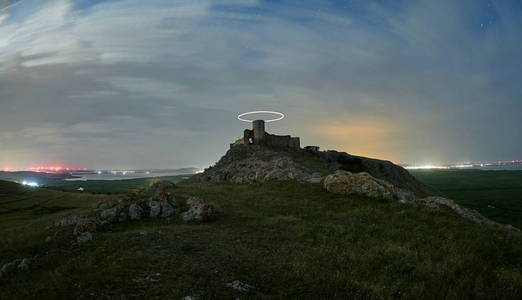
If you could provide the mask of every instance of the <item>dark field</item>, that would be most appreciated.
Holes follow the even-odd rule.
[[[48,189],[67,192],[77,192],[80,187],[84,188],[84,193],[99,194],[121,194],[129,192],[151,184],[153,182],[162,179],[169,180],[176,183],[182,180],[189,178],[192,175],[182,175],[161,177],[117,180],[99,180],[77,181],[51,180],[44,181],[44,187]]]
[[[519,299],[522,295],[522,237],[520,233],[507,232],[488,226],[479,226],[464,219],[447,209],[433,209],[359,197],[347,197],[328,193],[318,184],[301,184],[293,182],[279,182],[249,185],[180,183],[175,196],[183,202],[188,196],[197,195],[215,203],[220,211],[212,221],[200,224],[183,223],[178,217],[117,223],[103,227],[91,242],[77,245],[72,235],[72,226],[47,228],[51,221],[66,213],[78,213],[87,209],[92,203],[116,196],[67,193],[42,189],[32,190],[0,182],[0,229],[0,264],[22,257],[37,257],[29,272],[17,272],[0,281],[0,299],[146,299],[179,299],[188,295],[204,299],[388,299]],[[237,280],[256,286],[255,291],[247,293],[234,292],[225,284]],[[50,242],[44,242],[47,236],[53,237]]]
[[[501,223],[511,224],[522,229],[522,171],[492,171],[470,170],[424,170],[422,171],[409,171],[421,181],[435,188],[441,192],[447,197],[455,200],[461,205],[475,209],[485,216],[491,219]]]

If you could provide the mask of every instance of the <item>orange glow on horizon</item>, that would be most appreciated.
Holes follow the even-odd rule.
[[[366,122],[362,122],[357,124],[345,124],[336,123],[317,126],[314,131],[322,138],[321,142],[329,147],[355,155],[363,156],[393,161],[399,159],[400,149],[400,145],[397,145],[396,138],[399,129],[397,125],[384,122],[376,122],[370,123]]]

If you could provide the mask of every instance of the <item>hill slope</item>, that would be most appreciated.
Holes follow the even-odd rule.
[[[374,177],[385,180],[401,188],[409,190],[419,196],[438,194],[438,192],[419,181],[403,168],[387,161],[352,155],[331,150],[327,151],[309,151],[302,149],[295,151],[284,151],[257,145],[246,145],[240,144],[234,146],[213,166],[205,170],[205,172],[192,177],[191,181],[231,182],[242,183],[260,182],[272,180],[295,180],[307,182],[319,181],[322,177],[340,169],[355,173],[366,172]]]
[[[80,245],[72,238],[72,227],[48,228],[41,226],[27,230],[11,229],[19,234],[1,237],[0,263],[23,257],[37,257],[28,272],[14,273],[0,282],[3,289],[0,298],[8,299],[23,298],[55,299],[66,298],[128,298],[177,299],[191,295],[202,299],[231,298],[265,298],[336,299],[349,297],[364,298],[427,298],[434,299],[491,298],[518,299],[522,294],[522,238],[519,233],[502,231],[486,226],[477,226],[449,210],[412,206],[361,197],[335,195],[325,192],[320,184],[303,184],[289,181],[252,184],[180,183],[175,193],[179,201],[195,195],[214,202],[221,212],[210,222],[198,224],[184,223],[177,218],[145,220],[111,224],[96,234],[96,240]],[[235,280],[255,286],[255,290],[243,294],[225,285]],[[25,201],[35,201],[49,191],[25,194]],[[49,242],[44,242],[47,236],[55,237]],[[53,191],[53,195],[70,195]]]

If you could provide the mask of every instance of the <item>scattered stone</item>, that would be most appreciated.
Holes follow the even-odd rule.
[[[327,191],[338,194],[361,195],[374,198],[393,199],[396,194],[396,188],[391,184],[383,180],[372,177],[370,174],[364,172],[360,173],[351,173],[343,170],[339,170],[334,173],[327,176],[324,180],[324,186]]]
[[[520,232],[521,230],[509,224],[505,225],[504,224],[504,229],[510,231],[516,232]]]
[[[54,223],[55,226],[64,226],[75,225],[84,219],[84,216],[67,216],[69,217],[65,217],[59,220]]]
[[[138,204],[134,203],[132,203],[129,207],[129,218],[132,220],[137,220],[141,219],[142,214],[143,210]]]
[[[237,291],[242,292],[250,292],[255,290],[255,287],[251,285],[244,283],[238,280],[236,280],[232,282],[225,285]]]
[[[29,265],[31,264],[31,260],[29,259],[24,258],[23,260],[22,258],[22,260],[18,266],[18,269],[22,271],[25,271],[29,270]]]
[[[86,232],[78,234],[77,239],[77,241],[81,243],[93,240],[94,239],[94,235],[92,233],[88,232]]]
[[[45,240],[46,243],[48,243],[52,241],[54,239],[50,236],[47,236]]]
[[[20,271],[25,271],[29,270],[29,266],[32,262],[32,260],[27,258],[23,258],[25,259],[17,259],[11,262],[4,264],[0,270],[0,278],[1,278],[8,275],[8,274],[13,272],[17,270]]]
[[[211,203],[206,203],[201,199],[197,197],[191,197],[186,201],[189,206],[189,210],[181,215],[184,221],[204,221],[209,219],[213,215],[214,211],[214,207]]]
[[[181,299],[183,300],[195,300],[198,299],[192,296],[186,296]]]
[[[156,277],[158,277],[162,274],[159,273],[155,273],[157,274],[149,275],[145,278],[145,280],[150,282],[153,283],[158,283],[160,280]]]

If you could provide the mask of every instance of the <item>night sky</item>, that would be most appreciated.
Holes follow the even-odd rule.
[[[349,153],[418,164],[452,162],[522,159],[522,1],[443,0],[409,1],[306,1],[130,0],[118,1],[84,0],[18,1],[0,0],[0,168],[24,168],[39,165],[56,165],[95,168],[143,168],[204,167],[216,161],[249,124],[236,120],[237,113],[254,110],[277,110],[285,113],[288,118],[268,126],[268,132],[300,136],[302,145],[316,145]]]

